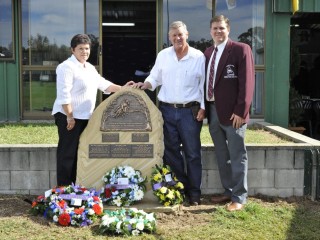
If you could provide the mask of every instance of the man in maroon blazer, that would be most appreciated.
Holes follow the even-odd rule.
[[[226,206],[229,211],[241,210],[246,202],[248,192],[247,185],[247,176],[248,160],[246,148],[244,140],[253,95],[255,78],[254,73],[254,63],[251,49],[249,45],[242,43],[233,41],[228,38],[230,30],[229,19],[222,15],[213,17],[210,22],[210,32],[215,44],[205,50],[206,64],[206,110],[209,126],[210,134],[214,143],[219,172],[222,185],[224,189],[223,195],[213,197],[212,202],[217,203],[232,201]]]

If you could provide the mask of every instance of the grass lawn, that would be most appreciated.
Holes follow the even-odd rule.
[[[215,205],[208,203],[194,207],[184,207],[181,211],[174,214],[156,213],[157,225],[157,229],[155,233],[151,234],[147,234],[137,237],[128,237],[125,239],[188,239],[193,240],[201,239],[264,240],[314,240],[319,239],[320,233],[320,203],[311,201],[306,199],[275,199],[249,198],[248,202],[244,210],[237,212],[227,212],[224,205]],[[79,228],[58,226],[40,216],[33,216],[27,213],[31,206],[22,200],[24,198],[11,196],[0,196],[0,239],[32,239],[36,240],[45,239],[62,239],[66,240],[81,239],[95,240],[110,239],[122,239],[121,237],[101,235],[98,230],[99,221],[89,227]]]
[[[57,127],[52,123],[35,123],[21,124],[11,123],[13,124],[2,123],[0,126],[0,144],[56,144],[58,141]],[[286,143],[290,141],[279,137],[274,134],[264,130],[260,129],[248,129],[246,132],[246,137],[245,139],[246,143],[262,143],[269,144]],[[202,144],[213,144],[208,130],[208,126],[204,125],[201,132],[201,138]]]

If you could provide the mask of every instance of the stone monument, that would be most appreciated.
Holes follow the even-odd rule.
[[[143,90],[127,87],[123,87],[120,91],[115,93],[102,102],[95,110],[80,138],[78,154],[77,177],[76,183],[89,187],[93,187],[99,189],[103,187],[102,177],[114,167],[119,166],[128,165],[141,172],[144,177],[150,178],[153,166],[162,164],[162,160],[164,148],[163,139],[163,121],[161,113]],[[150,181],[146,183],[147,189],[143,200],[156,200],[151,189]]]

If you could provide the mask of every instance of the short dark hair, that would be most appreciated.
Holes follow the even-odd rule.
[[[230,26],[230,20],[226,17],[223,15],[217,15],[213,17],[210,21],[210,29],[211,27],[213,22],[220,22],[224,21],[227,25],[228,29]]]
[[[73,48],[73,49],[77,47],[77,45],[82,44],[89,44],[91,48],[91,40],[88,35],[84,34],[78,34],[74,36],[71,40],[71,48]]]

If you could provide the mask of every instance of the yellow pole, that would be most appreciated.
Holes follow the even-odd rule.
[[[295,12],[299,10],[299,0],[292,0],[292,4],[293,14],[295,14]]]

